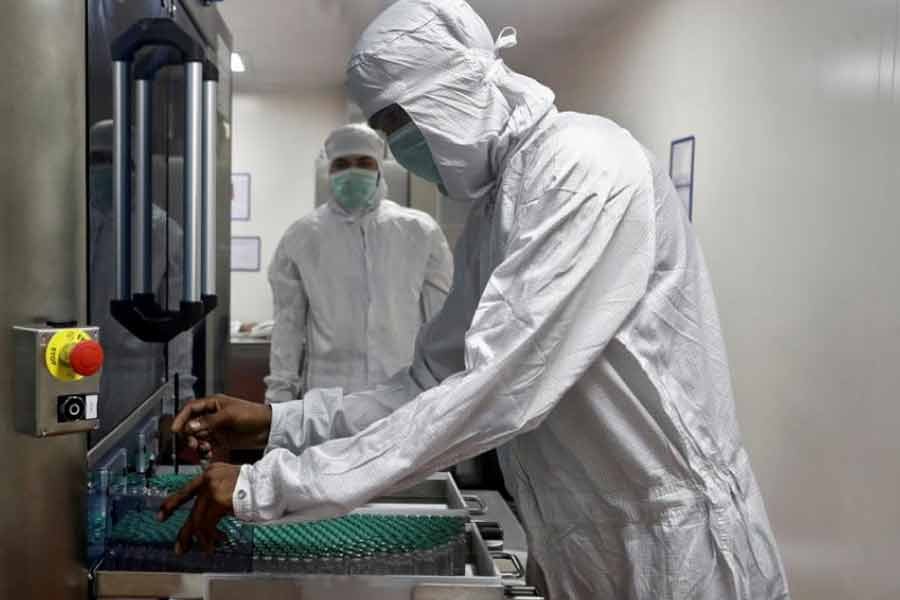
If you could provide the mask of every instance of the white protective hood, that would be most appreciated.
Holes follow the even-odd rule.
[[[384,173],[385,143],[381,136],[365,124],[356,123],[342,126],[334,130],[325,141],[324,150],[330,166],[331,162],[342,157],[357,155],[362,155],[374,158],[378,164],[379,179],[372,207],[366,213],[372,212],[387,197],[388,189]],[[329,204],[331,209],[352,219],[358,216],[348,213],[334,198],[328,185]]]
[[[553,108],[554,92],[534,80],[509,70],[499,57],[499,50],[516,45],[515,31],[507,27],[495,42],[483,20],[462,0],[429,1],[402,0],[392,5],[362,35],[348,64],[349,94],[359,104],[367,118],[395,102],[407,112],[426,138],[450,197],[461,200],[474,200],[489,197],[502,163],[522,133],[527,132]]]

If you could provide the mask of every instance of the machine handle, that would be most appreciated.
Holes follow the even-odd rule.
[[[492,559],[499,559],[509,561],[512,565],[514,570],[510,572],[501,572],[501,579],[522,579],[525,575],[525,570],[517,556],[507,552],[491,552]]]
[[[486,514],[487,506],[483,499],[476,495],[472,494],[462,496],[463,500],[470,515],[475,516],[481,516]]]
[[[203,199],[204,187],[211,191],[210,204],[215,205],[215,186],[204,186],[203,180],[205,134],[204,125],[204,81],[214,81],[219,77],[215,65],[205,60],[205,53],[202,45],[168,19],[146,19],[134,25],[113,42],[114,74],[114,206],[116,221],[116,295],[110,306],[111,314],[139,339],[152,342],[168,342],[182,331],[188,330],[216,308],[217,298],[212,294],[201,294],[201,238],[206,235],[210,246],[215,240],[214,222],[203,220]],[[151,116],[152,110],[152,80],[162,67],[183,64],[185,75],[184,211],[183,295],[179,311],[170,311],[159,304],[152,289]],[[138,116],[134,127],[139,149],[135,166],[138,184],[138,207],[135,218],[140,257],[132,266],[131,191],[131,86],[132,64],[137,52],[145,46],[164,46],[138,64],[136,84]],[[132,270],[134,266],[136,293],[132,294]],[[213,143],[210,154],[216,155]]]
[[[152,204],[150,200],[150,122],[152,89],[150,83],[156,72],[165,66],[183,63],[185,72],[185,128],[183,208],[184,214],[183,303],[201,302],[199,281],[201,268],[198,244],[201,237],[201,224],[203,85],[205,54],[204,47],[170,19],[142,19],[113,41],[111,49],[114,62],[114,204],[116,215],[117,283],[116,300],[129,301],[132,292],[131,185],[130,179],[131,69],[137,51],[149,46],[161,46],[169,51],[155,53],[141,63],[136,84],[138,116],[135,129],[138,145],[138,156],[135,164],[138,184],[138,209],[135,215],[140,256],[136,263],[135,275],[138,293],[152,294]]]

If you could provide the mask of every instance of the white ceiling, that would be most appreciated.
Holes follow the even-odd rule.
[[[238,92],[305,89],[340,85],[343,81],[345,63],[356,39],[365,27],[391,0],[226,0],[217,6],[234,34],[235,48],[244,56],[248,71],[234,76]],[[623,4],[626,0],[470,0],[471,4],[485,19],[495,36],[504,25],[514,25],[519,31],[519,47],[505,52],[504,56],[513,66],[520,66],[539,59],[546,46],[563,41],[599,24],[614,6]]]

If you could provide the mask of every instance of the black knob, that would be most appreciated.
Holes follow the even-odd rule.
[[[85,400],[83,396],[75,395],[61,397],[58,401],[58,422],[62,423],[85,420]]]

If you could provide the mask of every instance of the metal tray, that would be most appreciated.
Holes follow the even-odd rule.
[[[476,526],[469,524],[469,561],[465,576],[446,576],[294,575],[287,573],[170,573],[103,570],[102,561],[93,575],[95,598],[102,599],[176,598],[180,600],[229,600],[261,597],[270,600],[309,600],[364,597],[368,600],[445,600],[451,599],[482,600],[501,600],[503,596],[503,581],[495,566],[491,555]],[[438,473],[411,488],[381,497],[354,512],[368,514],[438,515],[468,517],[466,504],[452,477],[446,473]]]
[[[470,562],[465,576],[371,576],[303,575],[252,573],[221,574],[217,573],[164,573],[113,571],[98,570],[93,574],[95,598],[102,599],[176,598],[180,600],[229,600],[233,598],[265,598],[269,600],[328,600],[363,597],[367,600],[447,600],[451,599],[482,600],[501,600],[503,596],[503,582],[495,567],[492,557],[478,531],[477,527],[469,526]]]
[[[435,515],[468,517],[469,513],[467,504],[454,479],[449,473],[440,472],[434,474],[427,479],[409,488],[377,498],[365,506],[353,511],[357,513],[394,514],[417,515]]]

